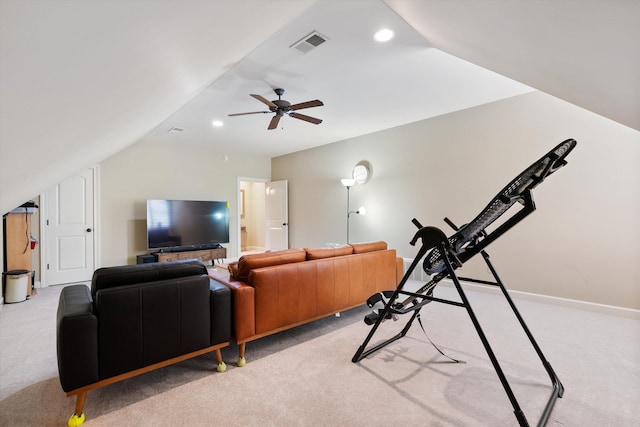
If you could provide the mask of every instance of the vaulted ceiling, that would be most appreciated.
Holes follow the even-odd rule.
[[[640,131],[640,27],[634,22],[640,14],[640,1],[608,0],[510,0],[426,0],[297,0],[133,1],[0,0],[0,212],[8,211],[71,173],[99,162],[138,141],[148,139],[160,144],[179,141],[189,147],[211,146],[226,152],[275,156],[443,114],[538,89]],[[253,92],[273,101],[276,86],[286,89],[283,98],[293,103],[319,99],[326,105],[299,111],[324,120],[319,126],[284,116],[276,130],[266,130],[272,114],[228,117],[229,113],[263,110],[267,107],[248,95]],[[327,40],[305,54],[290,46],[314,30]],[[396,36],[385,44],[373,42],[372,33],[382,27],[392,28]],[[210,126],[213,119],[225,121],[222,127]]]

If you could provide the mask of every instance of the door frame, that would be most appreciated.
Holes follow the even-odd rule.
[[[243,177],[237,176],[236,201],[236,222],[237,226],[236,228],[237,250],[236,257],[239,258],[242,251],[241,244],[241,220],[240,216],[241,212],[241,197],[240,199],[241,182],[253,182],[268,183],[272,180],[264,178],[247,177]]]
[[[40,287],[43,288],[49,287],[47,269],[49,248],[48,245],[52,243],[48,240],[46,220],[49,216],[49,206],[45,190],[40,196]],[[100,198],[99,191],[99,173],[100,169],[99,165],[95,165],[86,169],[93,170],[93,200],[87,202],[93,204],[93,260],[94,270],[99,268],[98,261],[100,259],[99,252],[100,231],[101,229],[99,221],[99,202]]]

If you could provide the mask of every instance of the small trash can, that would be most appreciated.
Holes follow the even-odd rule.
[[[24,301],[27,299],[28,285],[28,279],[31,272],[27,270],[13,270],[3,273],[5,277],[5,286],[4,303],[16,303]]]

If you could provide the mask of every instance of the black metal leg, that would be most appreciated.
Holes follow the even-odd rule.
[[[392,296],[385,305],[384,309],[379,315],[372,328],[367,336],[352,358],[352,362],[356,363],[368,355],[405,336],[417,314],[420,310],[416,310],[407,324],[400,333],[385,341],[366,351],[365,350],[371,339],[380,325],[391,312],[391,309],[397,300],[398,296],[414,270],[427,250],[422,246],[418,254],[405,274],[398,285]]]
[[[450,273],[450,275],[466,309],[486,351],[504,389],[512,405],[516,417],[521,427],[529,425],[523,412],[521,409],[504,373],[485,335],[478,320],[458,279],[447,256],[443,257],[447,269]]]
[[[382,316],[380,317],[372,329],[363,343],[358,349],[355,355],[353,356],[352,360],[353,364],[358,362],[367,356],[377,351],[391,343],[405,336],[420,310],[416,310],[401,332],[400,332],[391,338],[365,351],[366,347],[373,336],[377,327],[381,322],[383,318]]]
[[[548,420],[556,400],[562,397],[564,392],[564,387],[540,348],[514,303],[507,290],[500,279],[486,252],[482,251],[482,255],[485,261],[507,301],[536,352],[552,382],[553,390],[540,420],[537,426],[544,426]]]

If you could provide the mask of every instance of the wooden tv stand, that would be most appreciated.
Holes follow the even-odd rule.
[[[226,248],[222,247],[221,248],[209,249],[201,249],[190,251],[164,252],[155,253],[156,261],[159,262],[164,262],[189,259],[197,259],[203,262],[210,262],[215,263],[215,260],[219,260],[218,262],[226,257]]]

